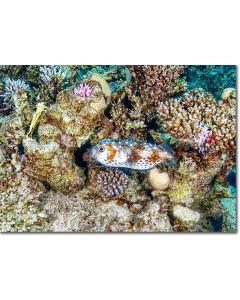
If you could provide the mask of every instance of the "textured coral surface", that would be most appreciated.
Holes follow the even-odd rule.
[[[0,66],[0,231],[5,232],[236,232],[236,227],[236,86],[236,66],[159,66]],[[144,145],[162,145],[173,159],[158,164],[154,169],[145,171],[110,167],[99,163],[91,150],[104,139],[108,139],[109,143],[123,140],[136,141],[138,146],[130,157],[136,161],[145,158]],[[122,147],[120,153],[113,147],[105,159],[123,159],[126,155],[127,147]],[[104,147],[97,147],[97,151],[104,151]]]

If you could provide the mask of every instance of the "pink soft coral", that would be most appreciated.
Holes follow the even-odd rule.
[[[79,86],[74,89],[74,93],[82,97],[87,97],[91,96],[92,92],[92,88],[87,84],[85,84],[81,83]]]

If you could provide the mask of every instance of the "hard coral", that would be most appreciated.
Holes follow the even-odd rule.
[[[134,88],[136,92],[140,94],[141,98],[152,103],[156,103],[162,100],[164,100],[184,90],[186,84],[184,80],[180,79],[180,77],[183,73],[184,67],[182,66],[175,66],[167,65],[163,66],[151,65],[144,66],[128,66],[131,72],[134,79]]]
[[[92,90],[91,86],[90,85],[81,83],[79,86],[74,89],[74,93],[77,95],[82,96],[80,97],[86,98],[90,96],[91,96]]]
[[[157,109],[162,128],[165,132],[169,133],[178,138],[180,144],[184,145],[189,144],[204,155],[222,153],[227,153],[235,157],[236,143],[236,106],[228,102],[216,101],[211,94],[205,92],[201,89],[197,89],[186,93],[181,97],[177,99],[170,99],[164,103],[160,103]]]
[[[158,190],[164,190],[168,188],[170,183],[170,179],[168,173],[164,172],[160,172],[157,168],[154,168],[150,170],[148,174],[148,181],[153,189]]]
[[[29,85],[24,82],[25,81],[18,79],[19,80],[15,80],[8,78],[5,83],[5,93],[3,94],[4,102],[13,102],[14,98],[19,97],[20,97],[30,89]]]
[[[61,81],[65,79],[67,75],[65,71],[62,70],[56,66],[42,66],[44,67],[40,67],[40,76],[41,80],[45,83],[49,83],[54,80]]]
[[[173,215],[174,217],[179,219],[183,222],[186,223],[190,223],[199,222],[200,218],[200,216],[199,212],[195,211],[192,210],[186,207],[184,207],[180,205],[177,205],[173,207]]]
[[[111,197],[113,197],[123,193],[128,184],[128,176],[124,173],[117,169],[113,168],[104,171],[100,171],[97,175],[96,179],[97,181],[98,189],[103,192],[106,196]]]
[[[113,126],[113,130],[117,137],[124,139],[131,138],[137,140],[146,140],[147,132],[147,124],[146,126],[148,115],[147,113],[148,109],[146,106],[147,103],[142,100],[141,98],[136,96],[131,93],[129,89],[125,89],[127,90],[117,92],[113,95],[112,100],[109,107],[109,112]]]
[[[91,195],[89,189],[83,189],[74,194],[66,196],[50,191],[44,208],[51,217],[50,230],[54,232],[73,232],[71,231],[80,232],[127,232],[131,231],[133,215],[129,210],[127,205],[119,205],[114,201],[110,201],[105,203],[96,195]]]

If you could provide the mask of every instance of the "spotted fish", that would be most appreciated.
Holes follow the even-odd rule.
[[[112,167],[117,167],[128,168],[134,170],[147,170],[152,168],[161,163],[166,162],[173,159],[173,155],[162,146],[158,145],[154,145],[147,143],[142,143],[134,141],[128,140],[123,140],[117,141],[115,140],[105,139],[100,141],[97,145],[93,146],[91,150],[92,157],[98,162],[105,166]]]

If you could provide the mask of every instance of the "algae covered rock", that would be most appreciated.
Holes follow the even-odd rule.
[[[43,112],[39,122],[38,133],[39,142],[30,137],[26,137],[23,142],[26,158],[26,165],[27,172],[36,178],[42,181],[46,181],[53,189],[66,194],[70,192],[81,188],[85,182],[85,178],[83,170],[75,164],[74,149],[83,145],[89,138],[92,134],[104,112],[107,105],[105,94],[99,81],[89,80],[82,83],[79,87],[74,90],[70,89],[64,90],[58,94],[56,103],[52,105]],[[88,86],[88,93],[81,90]],[[106,90],[106,82],[103,89]],[[100,81],[103,85],[104,80]]]
[[[156,203],[150,203],[143,211],[136,215],[135,225],[134,226],[134,230],[132,231],[139,232],[171,232],[172,228],[169,217],[165,213],[161,213],[161,209],[160,204]]]
[[[79,147],[87,141],[93,133],[106,108],[107,104],[106,98],[101,85],[98,81],[90,80],[84,84],[91,87],[91,95],[77,94],[71,89],[64,90],[58,94],[56,103],[51,106],[43,115],[39,124],[39,137],[40,141],[45,142],[54,141],[60,144],[62,135],[68,135],[72,137],[74,147]]]
[[[60,147],[58,143],[52,141],[46,144],[39,143],[34,140],[30,138],[26,138],[23,142],[24,148],[27,155],[27,172],[34,177],[41,181],[49,183],[50,187],[63,193],[68,193],[82,187],[84,183],[85,178],[82,169],[75,165],[73,157],[73,152],[69,152]]]

